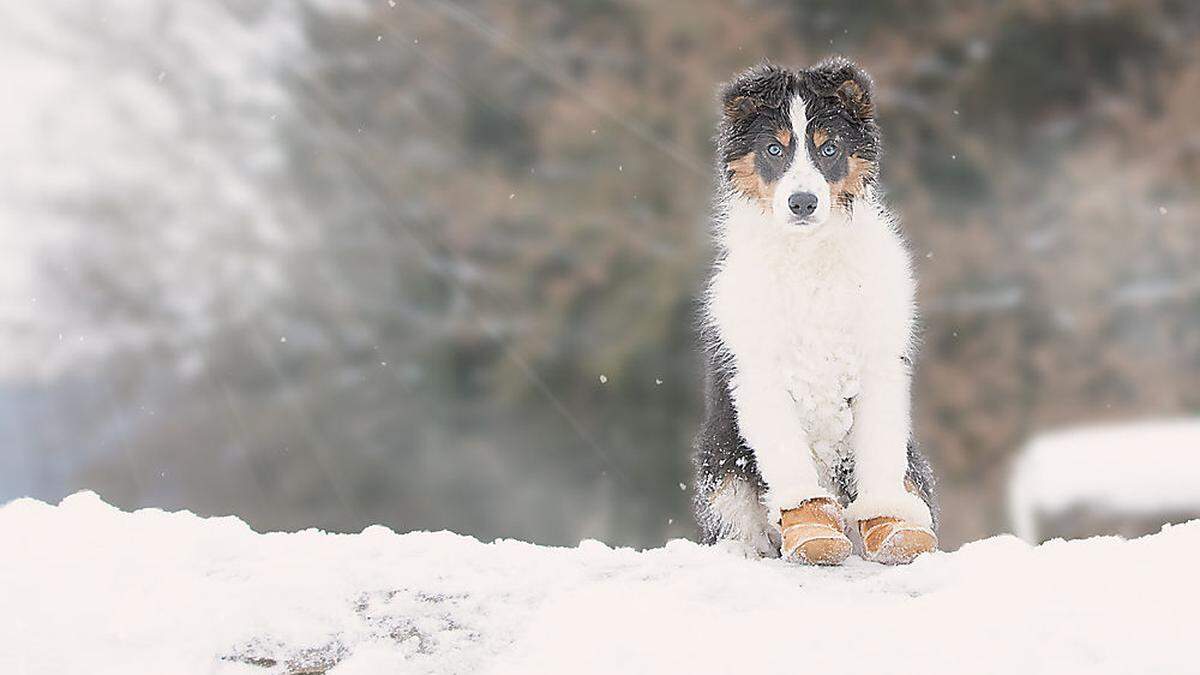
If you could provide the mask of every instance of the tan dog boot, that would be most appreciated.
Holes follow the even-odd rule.
[[[930,528],[912,524],[897,518],[883,516],[860,521],[859,528],[863,541],[864,559],[886,564],[907,564],[920,555],[937,549],[937,537]]]
[[[781,511],[782,550],[784,559],[815,565],[836,565],[842,563],[849,555],[852,549],[851,541],[845,536],[840,506],[831,498],[818,498],[805,501],[799,507]]]

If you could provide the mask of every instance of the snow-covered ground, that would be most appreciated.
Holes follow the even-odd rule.
[[[1039,539],[1038,520],[1041,515],[1060,513],[1074,507],[1082,507],[1105,513],[1154,514],[1200,513],[1200,418],[1149,421],[1074,429],[1045,434],[1032,440],[1018,455],[1010,482],[1009,502],[1010,514],[1016,533],[1026,540],[1035,542]]]
[[[1200,520],[1133,541],[1105,538],[1030,546],[1008,535],[977,542],[952,553],[937,553],[904,568],[888,568],[856,560],[841,569],[815,569],[741,558],[737,554],[680,540],[642,552],[585,541],[576,548],[548,548],[509,540],[488,544],[450,533],[396,533],[378,526],[352,536],[312,532],[256,534],[239,520],[151,510],[124,513],[83,492],[55,506],[23,499],[0,507],[0,673],[85,673],[469,673],[868,672],[873,673],[1195,673],[1194,629],[1200,590],[1194,572],[1200,552]]]

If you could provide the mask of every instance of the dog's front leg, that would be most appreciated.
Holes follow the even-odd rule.
[[[921,554],[936,549],[937,541],[932,529],[932,515],[927,505],[905,482],[908,464],[907,445],[911,431],[910,408],[910,376],[906,362],[896,356],[869,362],[863,374],[860,392],[854,403],[855,418],[850,440],[854,456],[855,499],[846,510],[846,515],[856,526],[862,538],[864,558],[887,563],[906,563]]]
[[[783,382],[769,363],[762,363],[760,368],[741,369],[731,380],[731,391],[742,436],[753,450],[762,477],[767,486],[766,498],[772,520],[781,532],[781,555],[786,559],[813,564],[834,565],[841,563],[851,553],[851,542],[845,536],[840,506],[820,483],[807,437],[797,416],[794,403]]]
[[[873,362],[868,361],[862,375],[860,392],[853,402],[854,418],[850,441],[854,457],[854,475],[857,497],[847,510],[847,516],[854,520],[866,520],[881,516],[895,517],[926,527],[931,526],[931,515],[928,507],[919,497],[906,489],[905,478],[908,464],[907,447],[911,432],[910,405],[910,376],[906,362],[898,356],[882,356]]]
[[[741,366],[731,379],[730,391],[736,412],[739,431],[754,453],[760,473],[767,487],[766,503],[770,507],[772,517],[777,523],[781,511],[794,508],[810,499],[830,496],[829,492],[820,485],[805,433],[798,419],[792,399],[781,379],[766,363],[758,366]]]

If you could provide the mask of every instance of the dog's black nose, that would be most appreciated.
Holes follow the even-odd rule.
[[[802,217],[807,217],[817,210],[818,200],[817,196],[809,192],[797,192],[790,195],[788,202],[789,208],[793,214]]]

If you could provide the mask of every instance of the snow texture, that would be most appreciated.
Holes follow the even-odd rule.
[[[1200,597],[1193,570],[1200,550],[1200,522],[1165,528],[1162,533],[1132,541],[1108,538],[1030,546],[1013,537],[996,537],[893,569],[853,559],[843,569],[805,568],[773,560],[748,560],[728,550],[679,540],[643,553],[586,540],[576,548],[549,548],[513,541],[486,544],[448,532],[398,534],[377,525],[353,536],[315,532],[257,534],[237,518],[208,518],[150,509],[125,514],[90,493],[79,493],[54,506],[23,498],[0,508],[0,645],[0,671],[20,673],[413,673],[722,673],[726,672],[951,673],[1181,673],[1195,668],[1191,617]]]
[[[1090,507],[1101,511],[1140,514],[1180,512],[1200,512],[1200,420],[1167,420],[1086,428],[1046,434],[1031,441],[1017,458],[1010,482],[1010,516],[1017,534],[1029,541],[1038,540],[1037,521],[1040,514],[1061,512],[1074,507]]]

